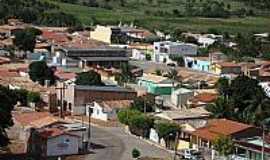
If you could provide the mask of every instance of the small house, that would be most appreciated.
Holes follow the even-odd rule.
[[[210,67],[211,63],[209,60],[209,57],[200,57],[190,56],[186,56],[184,57],[185,67],[188,68],[196,70],[208,72],[210,71]]]
[[[253,126],[226,119],[214,119],[210,121],[208,121],[208,124],[204,127],[200,128],[190,134],[192,134],[192,142],[196,148],[204,147],[209,149],[213,146],[213,142],[218,138],[221,136],[226,136],[231,138],[234,140],[250,137],[259,135],[261,134],[261,130]]]
[[[189,98],[193,97],[194,93],[193,91],[188,89],[183,88],[179,88],[181,89],[178,89],[172,92],[171,97],[171,102],[174,106],[182,108],[182,107],[186,106]]]
[[[33,154],[33,155],[37,155],[43,157],[50,157],[61,156],[78,154],[79,152],[79,139],[81,139],[81,137],[77,135],[66,132],[58,128],[46,128],[44,129],[34,130],[31,135],[30,139],[29,140],[29,152]]]
[[[116,100],[112,101],[106,101],[98,102],[96,101],[87,106],[86,110],[86,115],[89,116],[89,108],[92,108],[92,113],[91,117],[97,119],[105,121],[116,120],[117,120],[117,113],[120,109],[129,107],[131,105],[132,101],[128,100]]]
[[[138,78],[138,86],[146,88],[147,92],[156,95],[170,95],[174,86],[172,85],[174,85],[173,81],[169,79],[166,77],[159,76],[152,74],[144,74],[143,76]]]
[[[241,71],[241,66],[238,64],[230,62],[220,62],[212,64],[210,70],[211,68],[211,72],[212,72],[219,75],[226,74],[239,74],[243,71]]]

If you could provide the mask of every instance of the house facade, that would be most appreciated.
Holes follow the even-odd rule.
[[[85,114],[85,106],[88,104],[98,100],[98,101],[111,100],[133,100],[136,96],[137,98],[137,94],[135,91],[128,89],[115,86],[85,86],[72,84],[68,84],[67,87],[63,96],[64,105],[64,109],[65,111],[69,111],[74,115],[78,115]],[[57,94],[57,97],[59,101],[61,98],[60,89]]]
[[[139,77],[138,79],[138,83],[137,83],[139,87],[143,87],[146,88],[147,92],[156,95],[170,95],[172,92],[173,87],[174,83],[172,81],[165,77],[153,75],[154,74],[144,74],[143,77]]]
[[[71,134],[63,131],[57,128],[48,128],[44,129],[38,130],[33,131],[30,138],[29,139],[29,148],[28,146],[29,151],[28,152],[34,155],[37,155],[43,157],[52,157],[70,155],[78,154],[79,152],[79,139],[82,137],[75,135]]]
[[[211,65],[210,69],[212,73],[220,75],[225,74],[240,74],[242,72],[241,67],[240,65],[235,63],[229,62],[217,62],[219,63],[215,63]]]
[[[156,62],[162,63],[166,63],[170,61],[170,56],[177,56],[192,55],[196,55],[197,53],[197,46],[193,44],[185,43],[172,42],[168,41],[165,41],[161,42],[154,42],[154,55],[153,60]]]
[[[120,109],[129,107],[132,101],[128,100],[116,100],[114,101],[106,101],[96,102],[96,101],[92,103],[87,105],[86,107],[87,107],[86,111],[86,115],[89,116],[89,108],[92,108],[92,113],[91,117],[93,117],[93,118],[105,121],[113,121],[117,120],[117,113]]]
[[[179,108],[182,108],[187,106],[188,99],[194,96],[194,92],[191,90],[183,88],[179,88],[181,89],[178,89],[172,92],[171,97],[171,103],[175,106]]]
[[[201,71],[209,72],[210,70],[211,62],[209,61],[209,57],[196,57],[190,56],[186,56],[184,57],[185,67],[188,68]]]
[[[221,136],[226,136],[232,138],[232,140],[236,140],[249,137],[256,136],[261,134],[261,130],[253,126],[226,119],[214,119],[210,121],[209,121],[207,125],[204,127],[200,128],[190,134],[192,134],[192,142],[194,147],[197,148],[204,147],[202,148],[207,148],[211,149],[213,146],[213,142],[218,138]]]

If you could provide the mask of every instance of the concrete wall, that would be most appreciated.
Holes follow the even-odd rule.
[[[64,155],[78,154],[79,143],[78,142],[78,137],[67,135],[63,135],[54,138],[48,139],[47,144],[47,156],[51,156]]]
[[[111,44],[111,39],[112,31],[110,27],[102,26],[100,26],[98,25],[95,30],[96,31],[91,31],[90,34],[90,38],[100,41]]]

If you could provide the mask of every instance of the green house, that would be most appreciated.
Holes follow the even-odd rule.
[[[138,84],[141,88],[142,87],[146,88],[147,92],[156,95],[171,95],[173,87],[173,81],[165,77],[155,75],[151,74],[144,74],[143,77],[139,77],[138,80]]]

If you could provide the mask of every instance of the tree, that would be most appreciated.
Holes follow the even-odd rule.
[[[211,104],[209,104],[206,106],[206,110],[212,113],[212,117],[217,118],[227,118],[231,119],[233,117],[234,109],[232,105],[232,103],[230,103],[230,101],[223,97],[217,97],[219,98],[214,102],[216,103]]]
[[[106,85],[102,82],[100,74],[99,74],[96,72],[92,70],[91,70],[87,72],[84,72],[77,74],[75,84],[78,85],[90,85],[99,86],[103,86]]]
[[[223,77],[219,79],[216,84],[217,89],[220,95],[224,96],[225,97],[229,95],[230,91],[230,87],[229,80],[226,78]]]
[[[129,109],[121,109],[117,114],[118,119],[120,123],[127,125],[129,125],[129,122],[131,118],[135,115],[138,115],[143,114],[137,110]]]
[[[130,65],[127,63],[122,63],[120,66],[120,71],[121,69],[120,73],[116,75],[116,81],[120,84],[124,84],[129,82],[133,80],[133,78],[134,78],[132,73],[131,70],[132,69],[131,65]]]
[[[133,115],[129,120],[129,128],[131,133],[135,135],[147,138],[149,137],[150,130],[153,126],[154,122],[153,124],[153,119],[149,117],[144,114],[140,114],[138,115]]]
[[[177,134],[181,129],[177,124],[169,122],[164,122],[160,121],[156,123],[154,127],[156,130],[160,139],[163,138],[165,140],[167,148],[168,147],[172,147],[176,145],[170,145],[171,143],[171,141],[175,141],[175,136],[176,138]]]
[[[4,146],[8,145],[9,140],[8,136],[5,130],[13,125],[12,115],[11,113],[13,109],[15,104],[16,104],[16,100],[12,98],[14,98],[15,97],[14,92],[10,90],[6,87],[0,85],[0,123],[0,147],[4,147]]]
[[[20,105],[27,106],[27,99],[28,91],[24,89],[17,89],[13,90],[13,91],[15,95],[15,97],[14,98],[22,104]]]
[[[45,61],[35,61],[37,62],[32,62],[29,66],[29,75],[31,80],[35,82],[37,82],[42,85],[44,85],[46,80],[50,80],[49,81],[51,85],[55,83],[55,79],[54,72],[52,68],[48,67]]]
[[[174,61],[176,61],[178,66],[184,66],[185,65],[184,58],[182,56],[176,55],[169,55],[169,58]]]
[[[162,71],[160,69],[156,69],[155,72],[156,75],[161,76],[162,76]]]
[[[140,157],[141,155],[140,151],[138,149],[134,148],[132,151],[132,157],[135,158],[135,159]]]
[[[154,107],[155,103],[154,100],[155,102],[154,98],[153,98],[149,96],[143,96],[135,98],[133,103],[131,104],[131,108],[134,109],[135,109],[141,112],[154,112]]]
[[[37,103],[41,101],[40,93],[36,92],[28,92],[27,97],[28,104],[29,103],[33,102],[31,103]]]
[[[15,34],[15,38],[14,38],[13,42],[18,49],[25,51],[29,51],[33,52],[34,48],[35,48],[36,40],[36,36],[32,31],[25,29],[26,30],[21,30],[16,32]]]
[[[219,154],[219,155],[227,157],[233,152],[234,145],[232,139],[229,137],[223,136],[218,137],[217,139],[215,139],[213,144],[214,148]]]

